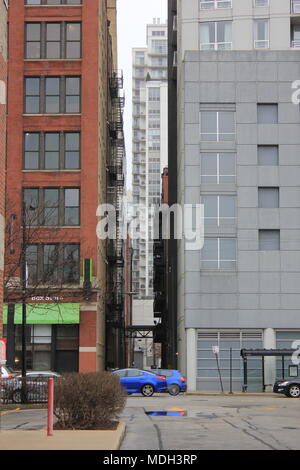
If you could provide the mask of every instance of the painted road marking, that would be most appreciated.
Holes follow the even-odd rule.
[[[22,410],[19,408],[16,409],[3,412],[0,413],[0,416],[10,413],[16,412]]]

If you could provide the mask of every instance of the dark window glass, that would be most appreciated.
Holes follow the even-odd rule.
[[[45,112],[48,114],[56,114],[60,112],[60,79],[57,77],[53,77],[49,78],[50,77],[46,78],[45,105]]]
[[[59,165],[60,145],[60,138],[59,133],[46,133],[45,136],[45,169],[59,169]]]
[[[41,55],[41,24],[39,23],[27,23],[26,26],[26,58],[40,59]]]
[[[280,250],[280,230],[259,230],[259,250],[264,251],[276,251]]]
[[[56,58],[60,58],[61,56],[61,24],[59,23],[47,23],[46,28],[46,58],[50,58],[51,59]]]
[[[45,189],[44,192],[44,224],[50,226],[54,226],[58,225],[59,207],[59,190],[57,189]]]
[[[38,275],[38,249],[37,245],[31,245],[26,248],[26,254],[27,276],[27,282],[30,286],[37,283]]]
[[[64,245],[64,274],[63,279],[64,283],[75,284],[79,282],[79,245]]]
[[[27,226],[38,225],[39,221],[38,215],[39,201],[39,192],[37,188],[28,188],[24,189],[24,194],[25,212],[26,224]]]
[[[40,78],[26,78],[25,83],[25,91],[26,95],[25,102],[25,112],[28,114],[39,114],[40,110]]]
[[[65,53],[66,58],[71,58],[75,59],[81,57],[81,27],[80,23],[67,23],[66,26],[66,55]]]
[[[79,113],[80,111],[80,78],[78,77],[67,77],[66,80],[66,88],[65,109],[66,113]]]
[[[80,204],[79,199],[79,189],[77,188],[72,188],[70,189],[65,189],[65,208],[64,221],[64,225],[68,225],[73,226],[79,225],[79,208]]]
[[[78,169],[80,166],[80,142],[79,133],[66,133],[65,136],[65,168],[68,169]]]
[[[57,277],[58,271],[58,246],[56,245],[44,245],[43,248],[43,282],[48,283],[56,283],[58,280],[58,275]]]
[[[39,133],[26,133],[25,136],[25,160],[24,165],[25,169],[38,169],[39,167]]]

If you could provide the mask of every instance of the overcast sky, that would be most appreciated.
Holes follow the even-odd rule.
[[[118,68],[123,70],[124,78],[124,84],[126,104],[124,113],[125,125],[126,152],[127,156],[127,180],[128,186],[131,186],[132,152],[131,136],[132,114],[132,48],[137,47],[142,47],[146,46],[146,24],[153,22],[153,18],[160,18],[162,23],[167,20],[167,0],[117,0],[118,18]]]

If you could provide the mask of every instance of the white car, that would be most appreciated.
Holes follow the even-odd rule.
[[[13,378],[17,375],[15,373],[10,367],[6,366],[1,366],[1,378]]]

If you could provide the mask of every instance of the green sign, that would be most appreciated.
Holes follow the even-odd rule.
[[[80,303],[28,303],[26,306],[26,324],[79,324],[80,320]],[[15,304],[14,323],[17,324],[22,324],[22,304]],[[3,307],[3,324],[7,324],[7,315],[8,307],[6,303]]]

